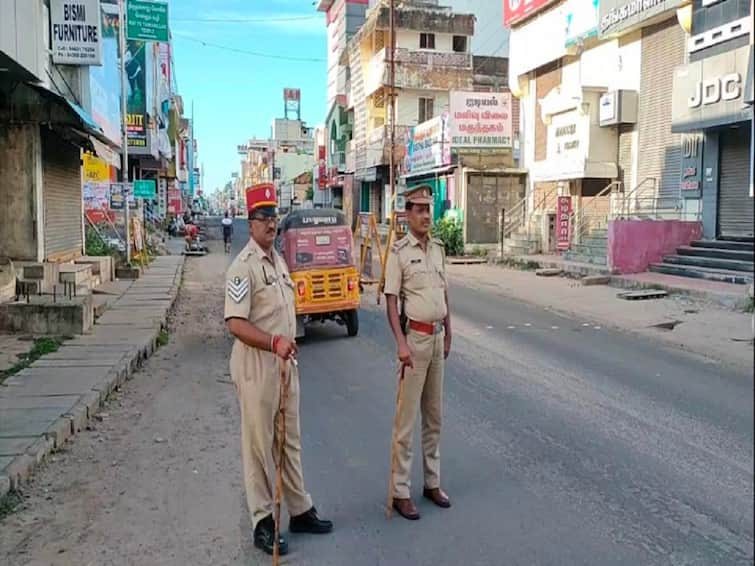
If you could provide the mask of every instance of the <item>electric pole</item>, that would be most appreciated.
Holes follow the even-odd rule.
[[[122,193],[124,197],[126,245],[126,263],[130,265],[131,259],[131,245],[129,203],[129,187],[128,138],[127,109],[127,96],[126,53],[126,11],[125,4],[126,0],[118,1],[119,11],[119,40],[121,69],[121,106],[122,118],[121,122],[122,130],[122,176],[123,184]]]
[[[391,197],[394,203],[396,198],[395,159],[395,136],[396,130],[395,77],[395,48],[396,44],[395,37],[395,0],[390,0],[390,47],[389,62],[390,66],[389,83],[389,102],[390,124],[390,141],[389,178]],[[390,206],[390,210],[392,215],[394,206]]]

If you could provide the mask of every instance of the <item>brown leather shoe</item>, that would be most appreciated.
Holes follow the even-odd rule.
[[[400,499],[395,497],[393,500],[393,507],[400,515],[409,520],[419,520],[420,515],[414,503],[411,498]]]
[[[450,508],[451,504],[449,499],[447,495],[439,488],[429,489],[425,488],[423,492],[423,496],[431,501],[436,505],[443,508]]]

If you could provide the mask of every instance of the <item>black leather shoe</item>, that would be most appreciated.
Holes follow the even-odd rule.
[[[268,516],[260,521],[257,525],[254,532],[254,545],[271,556],[274,552],[275,530],[273,516]],[[284,537],[280,534],[279,541],[279,552],[281,556],[287,554],[288,550],[288,544]]]
[[[290,521],[289,530],[293,533],[323,534],[330,533],[333,529],[333,523],[328,520],[324,520],[318,517],[316,509],[313,507],[305,513],[291,518]]]

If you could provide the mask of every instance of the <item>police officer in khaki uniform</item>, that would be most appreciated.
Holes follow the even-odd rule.
[[[393,480],[393,508],[404,517],[411,520],[419,519],[420,515],[410,495],[413,429],[419,408],[422,414],[422,442],[424,477],[423,496],[442,508],[450,507],[450,500],[440,487],[439,441],[441,429],[444,364],[451,347],[451,321],[448,303],[444,246],[441,241],[430,237],[432,192],[428,184],[408,189],[405,193],[406,209],[409,233],[391,247],[386,265],[385,288],[388,320],[396,340],[403,382],[403,394],[397,406],[397,424],[394,434],[397,454]],[[399,310],[401,302],[406,321],[403,326]]]
[[[281,467],[284,498],[291,518],[289,528],[291,532],[326,533],[332,530],[332,522],[320,519],[304,486],[301,461],[301,443],[299,419],[299,377],[296,364],[288,363],[296,353],[294,287],[284,260],[274,249],[277,226],[276,193],[273,185],[267,184],[248,189],[246,194],[251,239],[232,263],[227,272],[225,295],[225,318],[228,328],[235,338],[230,361],[231,376],[240,400],[243,471],[248,505],[252,518],[255,545],[272,555],[275,541],[273,515],[275,475],[274,447],[277,440],[275,422],[280,400],[281,366],[286,365],[290,370],[289,392],[285,409],[286,429],[284,455]],[[280,536],[279,547],[281,555],[288,551],[286,539]]]

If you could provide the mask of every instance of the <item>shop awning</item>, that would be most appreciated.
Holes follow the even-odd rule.
[[[83,141],[87,148],[97,152],[91,141],[91,137],[95,139],[103,145],[114,150],[119,150],[120,148],[106,136],[103,131],[89,113],[77,104],[40,84],[30,83],[25,83],[43,98],[54,103],[64,110],[67,116],[70,120],[55,122],[51,125],[57,125],[69,128],[84,138]],[[97,154],[100,158],[106,159],[106,156]]]

